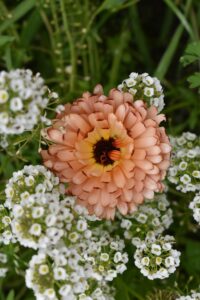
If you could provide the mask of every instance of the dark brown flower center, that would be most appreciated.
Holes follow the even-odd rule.
[[[105,166],[110,165],[108,164],[113,164],[116,159],[114,158],[118,156],[117,153],[119,152],[120,155],[120,148],[119,148],[114,145],[115,143],[115,139],[113,138],[106,140],[103,138],[101,138],[93,147],[94,159],[95,157],[96,162]]]

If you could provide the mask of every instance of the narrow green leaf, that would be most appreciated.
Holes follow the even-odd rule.
[[[25,0],[21,2],[20,3],[11,13],[12,17],[1,23],[0,28],[0,33],[7,29],[10,26],[15,22],[21,18],[35,6],[35,0]]]
[[[8,295],[6,299],[7,300],[14,300],[14,296],[15,296],[14,290],[11,290]]]
[[[183,32],[183,26],[181,25],[179,25],[173,36],[169,45],[161,59],[157,68],[154,75],[160,79],[161,80],[163,79],[167,72],[169,67],[172,62],[172,60],[177,48],[181,37]]]
[[[194,34],[191,27],[186,18],[185,14],[182,13],[175,4],[174,1],[170,0],[164,0],[164,1],[170,8],[179,19],[181,23],[186,30],[188,32],[192,39],[194,39]]]
[[[5,45],[6,44],[11,42],[15,40],[15,37],[11,36],[3,35],[5,36],[0,36],[0,47]]]

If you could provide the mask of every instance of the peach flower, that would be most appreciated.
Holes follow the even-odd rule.
[[[135,210],[137,206],[143,202],[145,198],[150,199],[154,197],[154,192],[160,192],[163,188],[161,181],[164,179],[169,163],[171,149],[168,138],[163,127],[159,127],[160,122],[165,120],[165,116],[157,113],[157,109],[153,106],[147,109],[146,104],[141,100],[133,102],[133,96],[129,93],[124,93],[114,89],[111,90],[108,97],[103,94],[102,86],[96,85],[93,95],[87,92],[83,94],[82,98],[77,99],[72,105],[68,104],[65,107],[65,111],[57,115],[57,119],[53,123],[52,127],[46,129],[46,136],[48,140],[52,142],[47,150],[41,152],[44,161],[44,165],[49,168],[60,178],[61,182],[65,182],[69,183],[69,190],[73,195],[77,196],[78,203],[88,208],[89,212],[101,218],[113,219],[117,208],[124,215]]]

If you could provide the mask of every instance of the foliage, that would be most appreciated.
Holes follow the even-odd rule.
[[[138,72],[147,72],[158,77],[164,86],[166,98],[164,111],[168,118],[167,131],[171,134],[176,135],[188,130],[199,134],[200,103],[199,99],[200,77],[200,43],[199,39],[200,17],[200,4],[198,0],[175,1],[169,0],[162,1],[114,0],[58,0],[24,0],[20,1],[0,0],[0,70],[9,70],[26,67],[40,73],[46,80],[51,89],[59,93],[61,103],[69,102],[86,90],[92,91],[96,83],[102,83],[107,91],[112,87],[117,85],[133,71]],[[181,266],[177,272],[168,279],[151,281],[142,276],[133,265],[133,260],[129,262],[128,270],[114,281],[117,288],[117,300],[173,299],[177,292],[187,293],[191,289],[198,288],[200,271],[199,256],[200,252],[199,227],[192,219],[188,207],[191,197],[180,193],[170,186],[168,192],[168,199],[174,211],[175,219],[169,233],[175,235],[178,249],[183,253]],[[0,199],[4,201],[3,191],[7,179],[11,177],[14,170],[21,169],[28,160],[33,165],[41,161],[38,152],[40,146],[38,143],[39,129],[35,129],[25,140],[18,140],[18,150],[0,151]],[[15,252],[13,248],[8,248],[8,253],[13,259],[12,266],[7,278],[0,280],[0,300],[34,300],[32,292],[24,287],[23,275],[33,251]],[[51,107],[49,112],[51,116]]]

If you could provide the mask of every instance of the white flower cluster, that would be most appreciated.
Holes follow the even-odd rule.
[[[39,166],[25,166],[23,170],[14,173],[12,178],[9,181],[6,187],[6,198],[5,206],[11,209],[12,223],[12,230],[20,244],[24,246],[36,249],[39,248],[45,248],[51,244],[57,244],[62,237],[74,244],[80,238],[90,238],[91,232],[88,228],[87,220],[84,217],[85,209],[79,206],[75,205],[75,198],[70,196],[64,197],[65,186],[59,184],[59,179],[55,176],[43,166],[37,165]]]
[[[56,249],[46,250],[33,257],[29,265],[29,268],[26,273],[26,283],[28,287],[33,289],[37,299],[59,299],[74,300],[78,299],[97,300],[103,300],[114,299],[110,293],[111,290],[105,291],[106,281],[112,281],[117,275],[117,273],[123,273],[126,269],[125,265],[128,260],[127,254],[123,253],[124,243],[119,238],[113,239],[105,232],[100,232],[98,236],[92,237],[90,241],[77,243],[73,245],[68,244],[68,247],[64,246],[59,247],[57,244]],[[94,283],[98,281],[98,288],[93,289]],[[59,286],[59,290],[57,290],[56,286]]]
[[[181,296],[178,298],[175,299],[177,300],[200,300],[200,293],[195,291],[191,291],[191,295]]]
[[[0,253],[0,278],[3,277],[5,277],[8,270],[8,267],[7,269],[6,265],[8,261],[7,255],[4,253]]]
[[[6,245],[12,242],[13,244],[15,241],[15,239],[12,233],[11,226],[11,218],[10,218],[8,213],[4,206],[1,203],[0,206],[0,244],[2,243]]]
[[[128,261],[128,257],[127,253],[123,252],[125,246],[124,241],[117,236],[113,239],[108,232],[103,230],[99,231],[97,227],[96,233],[94,229],[93,235],[88,244],[84,250],[84,256],[83,254],[84,259],[87,263],[91,265],[92,270],[91,275],[95,280],[100,281],[104,280],[107,281],[112,281],[117,275],[123,273],[127,269],[126,265]]]
[[[169,227],[173,221],[172,214],[172,210],[169,206],[169,203],[166,198],[166,194],[157,194],[153,200],[147,200],[141,205],[138,208],[132,215],[128,216],[124,216],[120,217],[121,221],[120,227],[124,230],[124,238],[132,240],[133,245],[137,245],[140,239],[144,239],[147,234],[147,232],[156,236],[160,234],[165,230],[169,228]]]
[[[135,264],[140,270],[142,274],[151,280],[156,279],[163,279],[169,277],[170,274],[175,272],[176,268],[180,263],[180,252],[171,248],[174,242],[174,238],[171,236],[166,235],[166,236],[155,237],[147,238],[143,241],[138,244],[135,254],[134,253]]]
[[[171,143],[173,147],[172,159],[171,166],[168,173],[168,180],[172,183],[176,185],[176,189],[184,193],[191,192],[195,192],[200,190],[200,138],[196,134],[188,132],[184,132],[180,137],[175,138],[171,138]]]
[[[199,223],[200,226],[200,192],[198,193],[197,193],[191,202],[190,201],[189,208],[193,210],[193,215],[194,219]]]
[[[158,110],[158,112],[162,111],[165,105],[164,100],[163,88],[162,87],[159,80],[155,77],[151,77],[148,73],[137,74],[139,73],[132,72],[129,76],[129,78],[124,80],[123,81],[119,86],[118,84],[118,89],[121,91],[127,91],[133,95],[134,95],[134,100],[143,100],[147,102],[148,106],[154,105]]]
[[[42,112],[47,106],[49,101],[48,88],[44,85],[44,81],[38,72],[35,77],[30,69],[17,69],[9,72],[3,71],[0,72],[0,136],[3,136],[2,141],[2,146],[6,146],[5,137],[9,135],[18,135],[23,133],[23,132],[32,130],[39,120]],[[43,119],[44,122],[47,121],[45,117]]]
[[[47,300],[51,299],[56,300],[84,300],[114,300],[112,289],[107,286],[107,282],[113,280],[119,273],[123,273],[126,269],[126,264],[128,261],[128,257],[124,250],[124,242],[118,237],[113,238],[106,232],[97,229],[93,231],[90,230],[90,225],[93,219],[84,207],[75,204],[75,197],[65,195],[65,186],[59,183],[59,179],[43,166],[39,165],[35,166],[30,165],[17,172],[13,173],[12,177],[7,184],[5,189],[6,197],[5,205],[10,211],[12,230],[18,242],[23,246],[32,248],[38,250],[38,254],[31,259],[26,275],[26,280],[27,286],[33,289],[37,300]]]

